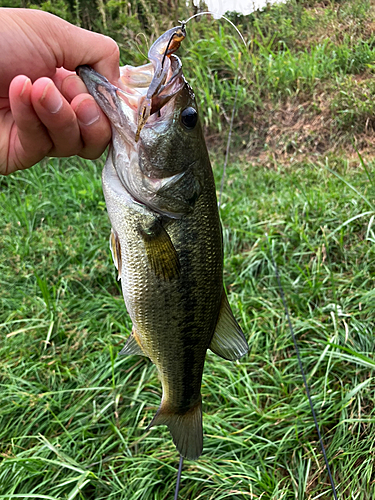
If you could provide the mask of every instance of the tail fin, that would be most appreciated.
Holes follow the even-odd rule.
[[[160,406],[152,421],[147,428],[148,429],[156,425],[167,425],[173,439],[173,441],[179,453],[184,457],[191,460],[196,460],[201,455],[203,447],[202,411],[202,402],[200,401],[192,408],[183,414],[174,413],[169,410],[166,404],[162,401]]]

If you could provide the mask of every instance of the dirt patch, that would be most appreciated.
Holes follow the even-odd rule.
[[[277,157],[290,156],[296,153],[302,154],[315,152],[322,153],[330,147],[329,140],[332,135],[332,118],[330,115],[329,110],[320,108],[316,109],[316,105],[311,103],[311,101],[302,103],[286,101],[288,102],[278,104],[276,108],[271,105],[267,106],[265,112],[257,113],[255,118],[258,123],[254,128],[255,134],[250,134],[250,144],[253,143],[256,147],[249,147],[249,156],[257,155],[262,152],[266,154],[271,152]]]
[[[277,109],[270,109],[267,114],[268,118],[267,122],[263,122],[263,130],[256,141],[251,141],[251,135],[247,151],[247,159],[252,160],[257,159],[262,161],[266,159],[283,163],[298,160],[310,156],[323,156],[344,150],[348,156],[356,155],[356,148],[362,153],[374,154],[375,137],[374,122],[370,117],[358,117],[351,130],[340,127],[337,118],[331,108],[329,103],[322,94],[320,101],[300,103],[287,102],[279,105]],[[251,147],[251,142],[255,142],[256,148]],[[263,135],[264,143],[260,140]]]
[[[335,88],[323,88],[314,95],[285,100],[277,103],[265,102],[262,109],[247,113],[238,113],[234,123],[231,150],[243,156],[250,162],[257,161],[270,166],[276,163],[289,163],[302,160],[308,157],[321,157],[331,153],[345,152],[348,157],[356,156],[356,149],[365,154],[373,156],[375,152],[375,104],[375,88],[372,75],[362,75],[355,78],[350,77],[349,83]],[[226,132],[214,135],[206,134],[206,139],[210,148],[225,152],[229,123],[224,126]],[[369,89],[374,86],[374,99]]]
[[[369,8],[365,8],[360,2],[356,4],[345,2],[337,2],[325,1],[316,3],[309,8],[305,9],[304,14],[307,27],[305,36],[295,41],[295,47],[308,48],[318,44],[325,43],[329,40],[336,44],[345,42],[354,43],[361,39],[369,39],[374,36],[375,30],[374,14],[375,10],[375,1],[370,2]]]

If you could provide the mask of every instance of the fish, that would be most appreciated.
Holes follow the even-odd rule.
[[[132,332],[120,354],[146,356],[155,364],[162,386],[162,396],[160,406],[147,429],[157,425],[167,425],[176,448],[182,457],[192,460],[198,459],[203,449],[202,408],[201,383],[207,348],[227,360],[237,360],[249,351],[246,339],[231,310],[223,283],[223,240],[214,179],[193,90],[184,78],[181,61],[174,53],[186,35],[183,25],[170,29],[157,39],[148,52],[150,63],[137,67],[127,65],[121,68],[117,86],[88,66],[79,66],[76,71],[111,123],[112,139],[102,175],[103,192],[111,225],[110,246],[128,313],[132,321]]]

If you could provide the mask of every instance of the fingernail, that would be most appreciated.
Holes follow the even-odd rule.
[[[98,109],[95,103],[90,99],[84,99],[79,105],[76,110],[76,114],[79,121],[83,123],[84,125],[88,126],[94,123],[99,120],[100,116]]]
[[[62,107],[63,101],[62,97],[60,93],[56,88],[53,83],[49,83],[45,88],[42,96],[40,100],[41,104],[45,107],[46,110],[53,114],[57,113]]]
[[[23,97],[23,95],[27,87],[31,81],[29,78],[26,78],[21,91],[20,93],[20,97]]]

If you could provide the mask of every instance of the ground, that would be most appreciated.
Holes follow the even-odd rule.
[[[204,451],[199,461],[184,463],[180,499],[327,499],[333,497],[276,280],[272,257],[276,259],[339,499],[374,499],[374,357],[375,198],[373,109],[375,49],[373,37],[374,1],[299,2],[276,6],[249,18],[237,18],[251,49],[247,53],[234,33],[211,22],[194,25],[181,57],[187,77],[197,94],[219,190],[230,118],[235,95],[238,54],[242,50],[236,116],[221,209],[225,247],[225,282],[231,306],[249,341],[250,355],[233,364],[208,353],[202,388],[203,401]],[[100,174],[104,159],[94,162],[77,159],[47,159],[34,168],[0,180],[0,320],[1,328],[0,359],[0,498],[159,500],[173,497],[178,456],[165,426],[145,431],[159,403],[161,389],[153,365],[143,357],[116,357],[131,329],[108,246],[110,228],[101,191]]]

